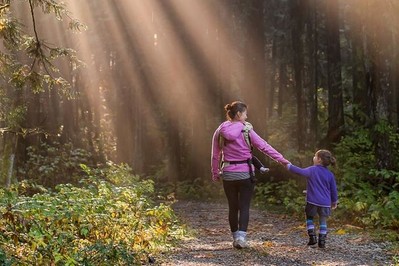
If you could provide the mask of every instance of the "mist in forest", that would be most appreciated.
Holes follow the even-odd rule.
[[[267,140],[282,153],[309,150],[338,141],[343,136],[346,122],[344,113],[359,124],[372,123],[384,117],[385,111],[379,107],[391,95],[385,110],[397,110],[397,45],[390,46],[381,53],[377,53],[384,43],[398,43],[395,23],[386,31],[380,31],[388,25],[384,21],[368,16],[370,10],[381,10],[383,1],[309,1],[175,0],[94,0],[79,1],[67,0],[66,5],[71,15],[87,26],[77,33],[66,30],[67,22],[42,13],[35,8],[36,34],[48,43],[74,49],[82,65],[61,61],[57,62],[60,72],[71,84],[69,97],[53,91],[31,96],[34,101],[27,104],[32,115],[30,120],[31,126],[42,127],[65,142],[69,141],[91,151],[96,160],[109,160],[128,163],[137,174],[156,174],[170,181],[209,177],[211,138],[214,130],[225,118],[223,107],[235,99],[249,104],[249,121],[253,124],[257,133]],[[29,32],[33,32],[32,13],[27,6],[16,6],[14,11],[22,17]],[[377,69],[374,79],[382,82],[375,91],[365,77]],[[389,18],[399,6],[390,2],[390,8],[382,11]],[[386,117],[397,125],[397,111]],[[385,82],[393,86],[385,87],[382,73],[392,73]],[[38,140],[27,138],[26,147]]]
[[[242,100],[253,106],[252,112],[256,114],[255,100],[263,98],[262,88],[256,88],[255,74],[260,71],[247,69],[245,73],[254,73],[245,78],[245,87],[241,88],[242,78],[233,76],[232,72],[243,72],[244,65],[240,50],[244,44],[247,50],[252,45],[233,40],[233,33],[228,24],[233,12],[224,1],[194,1],[190,0],[158,1],[117,1],[67,1],[71,14],[87,26],[87,30],[66,37],[62,29],[48,30],[46,25],[45,33],[62,31],[58,34],[48,36],[60,38],[54,41],[77,50],[78,56],[86,66],[79,69],[72,88],[85,94],[88,111],[97,117],[103,136],[104,146],[113,146],[109,155],[112,160],[129,163],[139,172],[146,172],[155,166],[159,167],[166,166],[165,173],[169,179],[179,179],[178,175],[185,171],[195,178],[208,175],[209,170],[210,144],[212,132],[224,118],[224,105],[233,100]],[[245,35],[243,28],[234,33],[240,35]],[[261,55],[253,60],[263,62]],[[249,94],[258,91],[256,96]]]

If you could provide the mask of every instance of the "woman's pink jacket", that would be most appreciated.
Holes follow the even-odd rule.
[[[241,161],[246,160],[252,157],[251,150],[248,146],[243,133],[244,125],[242,122],[225,121],[218,127],[214,133],[212,140],[211,163],[212,179],[215,181],[219,179],[221,171],[236,172],[248,172],[249,170],[247,164],[231,164],[220,169],[221,162],[220,161],[222,157],[224,161],[230,162],[231,161]],[[250,130],[249,134],[252,146],[279,163],[286,164],[290,163],[283,156],[257,134],[254,130]],[[219,140],[219,134],[224,138],[224,144],[222,148],[220,147]],[[221,152],[223,156],[219,156]]]

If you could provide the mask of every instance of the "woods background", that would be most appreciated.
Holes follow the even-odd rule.
[[[337,236],[356,229],[361,233],[338,249],[333,260],[335,264],[340,253],[359,249],[363,262],[369,255],[376,259],[382,251],[378,245],[363,245],[368,238],[378,233],[381,245],[388,249],[393,263],[398,263],[399,217],[399,134],[398,130],[399,84],[399,0],[83,0],[0,0],[0,265],[103,265],[145,265],[164,253],[190,232],[171,207],[178,200],[200,200],[204,210],[211,207],[203,201],[224,199],[221,183],[211,182],[210,163],[211,139],[214,131],[225,118],[224,105],[238,99],[249,104],[248,116],[256,131],[291,162],[304,167],[311,165],[314,152],[321,148],[331,149],[339,165],[331,168],[337,180],[339,205],[329,220]],[[305,179],[292,174],[263,155],[257,154],[271,170],[265,175],[258,175],[252,206],[282,213],[292,221],[303,218]],[[246,255],[259,258],[271,258],[269,240],[265,241],[262,232],[262,248]]]
[[[258,133],[291,161],[304,166],[310,165],[313,152],[319,148],[332,149],[341,160],[340,170],[363,169],[361,173],[353,174],[353,182],[358,179],[371,184],[384,184],[384,191],[391,192],[398,183],[398,120],[399,96],[398,20],[399,2],[387,0],[318,1],[314,0],[128,0],[107,0],[65,1],[66,5],[35,1],[2,1],[1,6],[1,33],[0,127],[1,183],[6,186],[18,180],[28,179],[49,186],[78,180],[79,164],[100,165],[108,161],[129,163],[135,173],[171,182],[201,178],[207,182],[210,178],[210,149],[212,132],[225,119],[223,106],[234,100],[241,100],[249,104],[249,119]]]

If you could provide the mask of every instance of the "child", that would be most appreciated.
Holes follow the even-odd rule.
[[[331,213],[331,209],[336,209],[338,201],[338,196],[334,174],[327,168],[330,165],[335,165],[336,161],[329,150],[318,150],[313,158],[313,166],[305,168],[300,168],[291,164],[287,164],[287,169],[292,172],[307,177],[307,192],[306,201],[307,201],[305,210],[306,216],[306,224],[309,237],[308,245],[314,248],[317,243],[320,248],[325,248],[325,244],[327,233],[327,218]],[[319,217],[319,237],[317,242],[317,239],[314,223],[314,218],[318,213]]]

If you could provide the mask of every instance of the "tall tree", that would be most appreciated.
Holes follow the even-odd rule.
[[[307,149],[311,147],[314,148],[317,142],[318,122],[318,100],[317,79],[316,75],[318,66],[318,59],[317,54],[318,52],[317,27],[316,21],[317,17],[317,5],[314,1],[306,0],[304,21],[305,27],[304,56],[303,54],[304,62],[304,91],[306,98],[306,114],[305,118],[306,132],[304,142]]]
[[[382,16],[372,16],[372,23],[368,23],[368,53],[370,57],[371,65],[368,70],[370,74],[371,83],[370,83],[372,92],[371,96],[372,100],[371,112],[373,124],[375,150],[377,161],[377,167],[380,169],[392,169],[394,165],[393,147],[390,141],[390,131],[386,128],[391,124],[392,110],[390,104],[392,95],[391,80],[392,54],[393,50],[392,33],[392,28],[387,27],[385,17],[393,17],[391,10],[384,8],[390,5],[389,1],[371,1],[368,10],[381,10]],[[370,15],[372,13],[365,13]]]
[[[252,0],[244,2],[247,6],[247,12],[245,28],[248,33],[244,50],[244,67],[245,71],[244,76],[245,78],[241,88],[245,93],[244,99],[248,99],[247,102],[249,106],[249,113],[250,119],[259,133],[261,135],[265,136],[265,120],[267,112],[267,107],[265,107],[267,103],[267,95],[265,73],[265,22],[264,15],[265,9],[263,0]],[[256,113],[256,115],[251,116],[251,112]]]
[[[339,26],[339,0],[326,1],[326,12],[327,20],[326,18],[327,32],[327,53],[328,75],[328,125],[327,140],[330,142],[338,142],[343,134],[344,130],[344,120],[343,97],[343,93],[341,71],[340,29]]]
[[[68,82],[57,73],[58,69],[52,64],[58,59],[65,57],[72,62],[76,62],[74,58],[74,53],[67,49],[51,45],[43,39],[38,30],[38,17],[45,13],[50,13],[59,19],[65,18],[68,12],[64,5],[50,1],[39,1],[26,0],[24,1],[7,1],[0,5],[1,29],[1,38],[3,42],[3,46],[0,52],[0,59],[3,63],[1,67],[2,85],[1,91],[7,91],[13,100],[3,104],[7,104],[8,113],[1,118],[3,129],[8,134],[13,134],[14,138],[3,138],[5,146],[12,147],[2,156],[13,158],[24,158],[26,151],[24,147],[29,145],[30,136],[46,133],[46,128],[43,128],[43,107],[41,103],[42,97],[52,89],[67,90],[70,86]],[[10,160],[7,172],[7,184],[10,184],[14,160]],[[80,28],[81,24],[73,20],[70,25],[76,29]],[[33,25],[29,27],[22,27],[22,25]],[[37,7],[42,8],[39,12]]]
[[[365,124],[369,125],[370,123],[370,92],[366,83],[366,65],[368,64],[366,60],[364,48],[364,44],[366,41],[366,36],[364,30],[365,23],[367,19],[364,15],[365,11],[361,4],[361,0],[350,1],[347,6],[348,14],[348,22],[350,30],[351,54],[352,79],[353,105],[353,119],[355,123],[361,125]],[[365,97],[366,94],[369,97]]]
[[[303,55],[303,43],[302,38],[304,31],[304,19],[306,8],[305,2],[300,0],[291,0],[291,10],[290,10],[292,25],[291,36],[292,34],[292,47],[294,55],[293,61],[293,65],[295,85],[296,98],[297,108],[297,130],[296,134],[297,138],[298,148],[300,151],[305,149],[305,141],[304,143],[306,128],[305,120],[306,114],[306,102],[304,93],[303,82],[304,77],[303,68],[303,62],[304,64]]]

